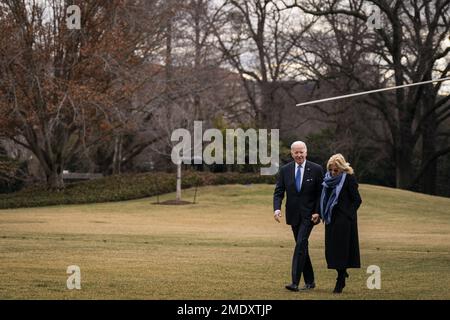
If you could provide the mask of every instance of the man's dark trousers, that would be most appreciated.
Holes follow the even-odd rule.
[[[294,236],[296,243],[293,256],[292,265],[292,283],[299,285],[302,273],[303,273],[305,284],[312,284],[314,281],[314,274],[312,265],[308,250],[308,239],[313,227],[313,224],[311,220],[306,218],[302,218],[299,225],[291,226]]]

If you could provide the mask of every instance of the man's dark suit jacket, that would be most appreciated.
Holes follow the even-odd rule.
[[[274,210],[280,210],[285,191],[287,195],[286,206],[286,223],[289,225],[296,225],[300,224],[302,218],[311,218],[312,213],[320,213],[320,198],[322,189],[323,175],[323,171],[321,166],[315,163],[306,160],[306,164],[304,170],[302,183],[300,192],[297,192],[295,184],[295,160],[283,166],[279,171],[276,185],[274,193],[274,203],[273,201]]]

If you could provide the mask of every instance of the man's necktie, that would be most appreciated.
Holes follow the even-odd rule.
[[[297,192],[300,192],[301,184],[301,168],[300,164],[297,168],[297,171],[295,179]]]

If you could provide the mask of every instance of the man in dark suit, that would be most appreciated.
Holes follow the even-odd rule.
[[[291,146],[291,154],[294,161],[282,166],[279,172],[274,193],[274,217],[277,222],[280,222],[281,214],[281,206],[285,193],[287,194],[286,205],[286,223],[291,226],[295,238],[296,244],[292,261],[292,283],[286,286],[286,289],[294,291],[313,289],[315,286],[313,269],[308,251],[308,239],[314,225],[320,223],[320,200],[322,188],[323,174],[322,166],[306,160],[307,152],[307,147],[305,143],[301,141],[296,141]],[[299,289],[299,283],[303,272],[304,278],[305,286]]]

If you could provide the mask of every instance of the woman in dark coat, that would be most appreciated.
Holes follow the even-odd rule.
[[[329,160],[327,166],[327,172],[324,179],[320,206],[321,216],[325,225],[325,252],[328,268],[337,270],[338,275],[334,293],[341,293],[345,285],[345,279],[348,278],[347,268],[360,268],[360,256],[357,223],[357,211],[362,201],[358,189],[358,185],[353,170],[341,154],[335,154]]]

